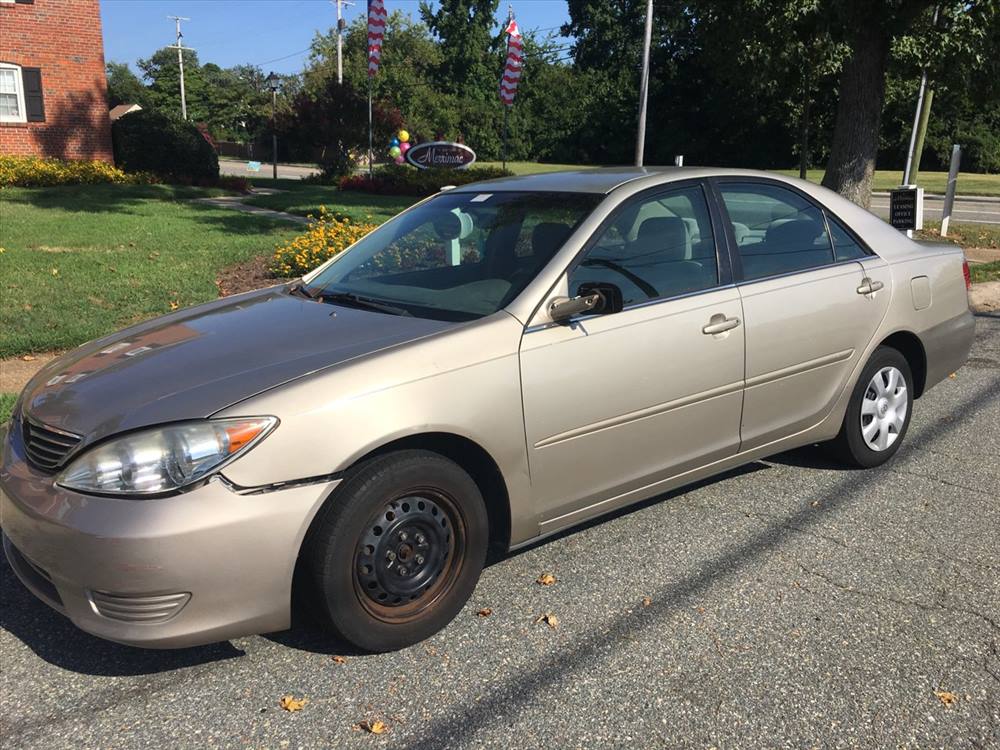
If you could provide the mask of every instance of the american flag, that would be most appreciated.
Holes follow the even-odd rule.
[[[505,31],[508,35],[507,58],[503,75],[500,84],[500,99],[505,106],[512,106],[516,93],[522,70],[523,47],[521,34],[515,20],[511,19]]]
[[[387,15],[383,0],[368,0],[368,78],[374,77],[378,71],[381,59],[382,47]]]

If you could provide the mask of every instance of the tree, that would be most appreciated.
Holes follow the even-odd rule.
[[[126,63],[112,62],[107,62],[106,69],[108,104],[109,108],[123,104],[138,104],[145,109],[150,107],[150,99],[147,91],[141,80],[132,71]]]

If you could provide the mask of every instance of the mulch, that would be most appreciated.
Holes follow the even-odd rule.
[[[272,276],[268,270],[269,256],[259,256],[250,260],[222,269],[215,280],[221,297],[229,296],[282,283],[289,280]]]

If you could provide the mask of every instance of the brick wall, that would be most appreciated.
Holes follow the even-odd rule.
[[[109,161],[113,159],[106,93],[106,82],[99,0],[34,0],[34,2],[0,3],[0,61],[30,67],[41,68],[45,122],[0,123],[0,154],[52,156],[67,159],[96,159]]]

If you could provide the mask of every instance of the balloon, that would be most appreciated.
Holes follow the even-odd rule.
[[[411,144],[407,142],[404,142],[400,143],[399,148],[402,154],[404,154],[410,149],[411,145]]]
[[[390,142],[390,146],[396,146],[400,145],[400,139],[393,137]]]
[[[389,150],[389,155],[394,158],[401,156],[401,149],[397,146],[392,146]]]
[[[398,138],[399,142],[405,143],[405,142],[409,141],[409,135],[408,131],[404,130],[400,130],[398,134]]]
[[[401,155],[395,157],[394,161],[397,165],[401,165],[405,164],[405,157]]]

